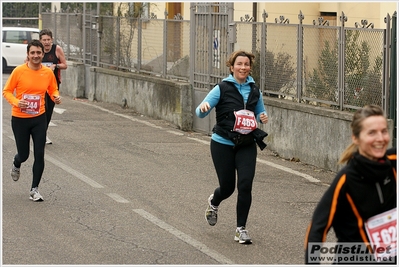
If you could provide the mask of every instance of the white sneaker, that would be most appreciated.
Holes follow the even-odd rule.
[[[43,201],[43,197],[40,194],[38,190],[38,187],[34,187],[36,188],[32,188],[30,192],[30,200],[33,200],[35,202],[39,201]]]
[[[249,235],[247,230],[245,230],[245,227],[240,227],[236,229],[236,233],[235,234],[234,240],[240,243],[241,244],[251,244],[252,242],[252,241]]]
[[[46,139],[46,144],[52,144],[52,142],[47,136]]]

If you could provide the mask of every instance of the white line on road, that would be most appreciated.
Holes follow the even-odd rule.
[[[73,169],[59,161],[47,155],[45,155],[45,159],[64,170],[65,171],[73,175],[82,181],[86,183],[95,188],[103,188],[103,186],[90,178],[79,172]]]
[[[170,130],[166,131],[172,134],[178,135],[179,136],[183,136],[184,134],[185,133],[174,131],[168,131]]]
[[[119,195],[115,193],[106,193],[106,195],[107,195],[117,202],[122,203],[129,203],[129,201]]]
[[[54,107],[54,112],[55,112],[59,114],[61,114],[67,110],[65,109]]]
[[[275,168],[291,173],[295,175],[300,176],[312,182],[319,182],[321,181],[309,175],[293,170],[287,167],[282,166],[271,162],[259,159],[256,160],[261,163],[266,164]]]
[[[209,145],[210,142],[208,141],[203,140],[195,138],[187,137],[188,139],[196,141],[204,144]]]
[[[111,114],[121,117],[137,122],[144,124],[151,127],[159,129],[164,129],[161,127],[156,125],[149,122],[133,118],[133,117],[123,114],[118,113],[101,107],[84,102],[80,102],[80,103],[96,108]]]
[[[284,166],[267,161],[259,159],[257,159],[258,162],[264,164],[268,165],[275,168],[282,170],[287,172],[304,178],[311,182],[319,182],[321,181],[309,175],[296,171]],[[209,141],[201,140],[200,139],[187,137],[189,139],[196,141],[209,145]]]
[[[154,224],[163,229],[167,231],[178,238],[205,254],[214,259],[221,264],[235,264],[231,260],[209,248],[202,243],[194,239],[161,220],[149,213],[144,210],[140,209],[134,209],[133,211]]]

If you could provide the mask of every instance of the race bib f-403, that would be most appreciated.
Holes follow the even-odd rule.
[[[247,134],[251,132],[257,128],[257,122],[255,117],[254,112],[244,109],[242,110],[236,111],[234,112],[235,118],[235,122],[233,130],[242,134]]]

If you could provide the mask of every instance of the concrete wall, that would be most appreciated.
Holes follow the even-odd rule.
[[[84,97],[91,101],[97,101],[121,104],[124,98],[128,107],[147,116],[168,121],[185,131],[193,130],[193,96],[191,84],[162,79],[155,77],[93,67],[85,67],[82,63],[68,62],[68,69],[62,71],[62,77],[61,94],[79,98]],[[352,113],[307,105],[276,98],[264,97],[265,106],[269,116],[269,123],[260,127],[269,134],[265,141],[269,148],[283,158],[294,159],[326,170],[338,171],[340,167],[337,162],[342,152],[351,141],[351,130],[350,125],[352,118]],[[389,126],[392,137],[393,121],[389,119]]]
[[[333,171],[338,171],[342,166],[337,164],[341,154],[351,142],[351,122],[353,113],[312,106],[275,98],[264,97],[264,101],[269,118],[269,123],[261,127],[269,134],[266,140],[269,149],[276,152],[280,156],[284,158],[298,160],[305,163],[325,169]],[[393,120],[388,120],[391,137],[393,132]]]
[[[192,130],[192,87],[190,84],[157,78],[157,77],[94,67],[87,67],[82,64],[84,63],[68,62],[68,69],[62,71],[62,83],[60,87],[61,94],[65,94],[73,97],[82,98],[86,98],[90,101],[96,101],[119,104],[120,106],[125,101],[127,107],[147,116],[158,119],[169,121],[183,130]]]
[[[61,94],[65,94],[74,97],[80,98],[85,96],[85,66],[81,63],[69,61],[67,63],[68,67],[67,70],[61,70],[61,82],[59,90]]]

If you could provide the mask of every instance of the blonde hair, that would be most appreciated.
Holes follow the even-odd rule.
[[[250,61],[250,66],[252,71],[252,65],[253,67],[255,57],[253,53],[247,52],[243,50],[239,50],[234,52],[233,52],[230,56],[228,60],[226,61],[226,65],[229,69],[231,74],[233,74],[230,67],[234,66],[234,64],[236,60],[237,57],[240,56],[248,57]]]
[[[351,123],[352,135],[357,138],[359,138],[360,133],[362,130],[362,124],[365,119],[372,116],[385,116],[384,112],[381,107],[380,107],[376,105],[367,105],[362,108],[358,110],[354,113],[353,118]],[[354,153],[358,151],[358,146],[352,142],[350,145],[348,145],[341,155],[339,161],[340,164],[347,163],[352,157]]]

